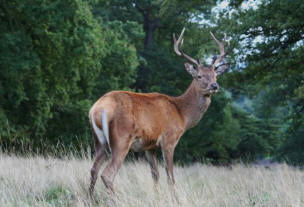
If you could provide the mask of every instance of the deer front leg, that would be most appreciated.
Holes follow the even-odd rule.
[[[146,151],[145,153],[146,157],[151,169],[151,172],[154,183],[155,188],[157,184],[158,184],[159,178],[158,164],[156,156],[156,151]]]
[[[168,183],[172,185],[176,182],[175,181],[173,171],[173,159],[174,151],[174,147],[170,146],[163,146],[162,149],[163,158],[165,163],[165,167],[168,178]]]
[[[173,171],[173,162],[174,150],[177,142],[171,145],[169,143],[168,145],[164,144],[162,146],[162,151],[163,157],[165,164],[166,173],[167,173],[169,187],[171,191],[171,195],[172,195],[174,199],[174,200],[172,201],[177,202],[178,207],[180,205],[179,202],[179,198],[178,200],[177,194],[174,187],[175,181]]]

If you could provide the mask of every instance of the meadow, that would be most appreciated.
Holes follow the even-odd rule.
[[[128,161],[124,163],[115,180],[116,193],[115,206],[135,207],[152,206],[166,206],[229,207],[266,206],[295,207],[304,206],[304,171],[284,164],[278,164],[268,168],[253,165],[237,164],[227,167],[219,167],[197,163],[187,166],[175,165],[175,176],[176,180],[175,193],[177,200],[168,186],[164,167],[160,163],[160,183],[155,191],[147,162],[142,161]],[[88,156],[77,158],[72,155],[60,159],[52,157],[32,156],[19,156],[0,153],[0,207],[31,206],[43,207],[56,206],[90,206],[88,195],[88,191],[90,172],[93,160]],[[97,202],[92,206],[105,206],[109,205],[105,187],[99,177],[95,189],[95,197]]]

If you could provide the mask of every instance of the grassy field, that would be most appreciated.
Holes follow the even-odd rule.
[[[266,206],[299,207],[304,206],[304,171],[290,167],[284,164],[275,166],[269,169],[262,167],[239,165],[235,165],[231,168],[219,167],[197,164],[186,167],[175,166],[175,175],[177,183],[174,189],[179,201],[176,201],[167,184],[165,169],[160,165],[161,178],[157,193],[154,189],[149,167],[147,163],[143,161],[129,162],[124,163],[116,178],[115,183],[117,197],[115,206],[141,207],[150,206],[158,206],[163,207],[170,206],[227,207]],[[22,207],[31,206],[89,206],[88,200],[89,173],[92,163],[90,158],[77,159],[72,156],[65,159],[45,158],[37,156],[23,157],[9,156],[0,152],[0,207],[18,206]],[[107,206],[108,201],[103,183],[99,177],[96,187],[95,196],[98,203],[93,206]]]

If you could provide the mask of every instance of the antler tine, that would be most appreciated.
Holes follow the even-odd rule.
[[[218,46],[220,50],[220,56],[215,59],[214,60],[212,63],[212,65],[216,65],[217,63],[221,62],[224,57],[228,54],[230,46],[230,41],[228,41],[228,47],[225,53],[224,47],[224,43],[219,41],[219,40],[216,39],[216,38],[210,30],[210,33],[213,39],[216,43]],[[224,41],[226,41],[226,33],[224,33]]]
[[[184,27],[183,29],[178,39],[179,40],[176,40],[175,33],[173,34],[174,44],[174,50],[177,55],[181,56],[183,54],[179,51],[178,47],[183,37],[183,36],[185,29]]]
[[[228,40],[227,43],[228,46],[226,50],[226,56],[228,52],[229,52],[230,48],[230,40]],[[228,34],[224,33],[224,42],[226,42],[227,38],[226,40],[227,36],[227,35]]]
[[[180,35],[176,41],[175,33],[174,35],[173,33],[174,45],[174,50],[177,55],[183,57],[190,62],[194,64],[199,65],[199,63],[197,61],[186,54],[179,50],[179,45],[182,45],[183,43],[183,37],[185,30],[185,29],[184,27]]]
[[[210,33],[213,39],[216,43],[218,46],[220,50],[220,55],[224,55],[225,51],[224,53],[224,46],[220,41],[219,42],[210,30]]]

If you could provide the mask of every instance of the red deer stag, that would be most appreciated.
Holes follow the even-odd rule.
[[[211,101],[211,95],[217,92],[219,87],[216,81],[217,76],[226,71],[229,67],[229,63],[223,63],[219,65],[228,53],[224,51],[224,42],[219,42],[211,32],[211,36],[218,46],[220,50],[220,55],[214,57],[211,65],[206,67],[198,61],[185,54],[179,49],[183,36],[185,28],[184,27],[177,41],[174,34],[174,50],[176,54],[186,59],[185,68],[193,76],[193,81],[185,93],[177,97],[171,97],[167,95],[156,93],[138,93],[123,91],[113,91],[106,94],[99,99],[90,109],[89,116],[93,134],[96,153],[96,157],[91,172],[90,195],[93,200],[93,192],[99,170],[106,157],[106,147],[111,153],[111,157],[102,173],[101,177],[105,185],[110,193],[114,194],[113,182],[116,174],[130,149],[137,151],[145,151],[150,166],[153,179],[157,183],[159,179],[159,175],[156,156],[156,149],[161,148],[169,183],[174,184],[173,167],[173,158],[174,150],[180,138],[186,130],[194,126],[198,123],[209,106]]]

